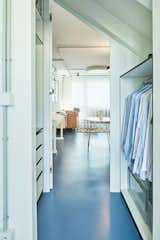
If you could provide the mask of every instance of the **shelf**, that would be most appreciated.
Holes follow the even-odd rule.
[[[120,76],[120,78],[139,78],[137,77],[144,78],[152,78],[153,66],[153,62],[152,55],[149,55],[147,59],[146,59],[142,62],[131,69],[125,73]]]

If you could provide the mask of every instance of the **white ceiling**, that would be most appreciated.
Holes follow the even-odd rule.
[[[56,68],[65,74],[67,73],[74,76],[77,71],[81,74],[86,75],[91,75],[84,70],[89,66],[94,65],[109,65],[110,51],[109,40],[102,35],[98,33],[90,28],[64,9],[54,2],[53,5],[53,54],[54,64]],[[105,73],[103,71],[100,75]]]
[[[88,25],[93,27],[100,32],[123,45],[137,55],[143,59],[147,57],[152,51],[152,0],[89,0],[53,0],[55,1]]]

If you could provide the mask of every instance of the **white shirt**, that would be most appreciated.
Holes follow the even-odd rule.
[[[146,133],[147,129],[148,117],[149,111],[148,106],[152,91],[153,90],[150,90],[148,91],[142,95],[141,100],[139,113],[138,117],[138,121],[137,125],[135,142],[134,151],[134,160],[135,158],[133,169],[133,173],[141,174],[140,173],[141,167],[142,165],[144,149],[145,145]]]
[[[146,133],[145,146],[144,151],[143,160],[141,168],[140,175],[141,179],[144,180],[149,179],[147,180],[152,181],[152,174],[153,156],[153,129],[152,122],[151,124],[153,114],[152,109],[152,94],[150,97],[149,116],[148,114],[147,129]]]

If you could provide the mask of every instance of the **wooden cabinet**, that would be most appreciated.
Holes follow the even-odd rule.
[[[66,111],[67,115],[67,119],[66,122],[67,120],[66,128],[70,129],[74,129],[77,128],[78,113],[75,111]]]

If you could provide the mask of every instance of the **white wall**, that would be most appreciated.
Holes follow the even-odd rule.
[[[51,79],[52,73],[52,22],[50,19],[51,8],[51,4],[52,0],[45,0],[44,3],[44,9],[45,7],[44,16],[44,77],[44,103],[43,101],[44,107],[44,188],[44,192],[49,192],[51,188],[52,190],[53,184],[53,170],[52,172],[53,167],[52,148],[52,97],[49,93],[52,87],[52,77]]]
[[[159,65],[160,61],[160,23],[159,25],[160,20],[160,16],[159,12],[160,6],[160,1],[154,0],[153,1],[153,53],[153,117],[153,150],[153,171],[154,175],[153,186],[153,239],[155,240],[159,240],[160,238],[160,232],[159,228],[160,224],[160,190],[159,192],[160,186],[160,107],[159,109],[160,103],[160,69]]]
[[[110,168],[110,188],[111,192],[119,192],[120,190],[120,157],[121,153],[120,148],[120,134],[121,136],[120,115],[120,76],[132,67],[134,66],[142,60],[134,54],[128,49],[113,40],[111,42],[111,56],[110,60],[111,70],[110,92],[111,116],[111,135],[110,139],[111,143],[111,147]]]
[[[37,216],[36,215],[36,177],[35,166],[36,162],[35,155],[35,150],[36,146],[35,143],[36,121],[35,114],[35,1],[31,0],[26,1],[24,0],[12,0],[12,9],[11,13],[12,19],[12,73],[11,77],[12,83],[12,91],[14,94],[14,106],[9,109],[9,119],[8,123],[9,129],[9,139],[8,143],[9,149],[9,156],[8,154],[9,162],[9,214],[9,227],[14,229],[15,235],[15,240],[31,240],[36,239],[37,234],[36,229]]]
[[[72,109],[72,78],[70,77],[65,77],[63,82],[62,99],[62,105],[64,109]]]
[[[35,24],[36,20],[35,9],[35,0],[11,0],[11,45],[12,49],[11,74],[11,91],[14,96],[14,104],[8,108],[8,190],[8,200],[9,212],[8,210],[9,229],[13,229],[14,233],[14,240],[37,240],[37,208],[36,185],[36,105],[35,107],[36,100],[35,57],[36,50],[35,46],[36,40],[35,38],[36,34]],[[46,100],[40,103],[45,105],[45,124],[44,129],[46,138],[45,147],[48,156],[45,155],[45,168],[48,181],[45,191],[49,191],[51,186],[50,181],[50,160],[52,160],[52,149],[51,144],[52,136],[51,121],[52,123],[51,104],[51,96],[49,95],[50,85],[50,63],[52,63],[52,50],[51,27],[49,15],[49,1],[45,0],[45,6],[47,9],[45,13],[45,56],[46,63],[45,68],[45,84],[44,89]],[[1,231],[2,219],[2,203],[3,193],[2,182],[3,170],[2,161],[3,157],[1,148],[3,139],[2,138],[3,130],[2,119],[2,112],[0,106],[0,193],[0,229]],[[0,1],[0,96],[2,91],[2,77],[1,73],[3,73],[5,60],[2,54],[2,49],[5,50],[2,44],[2,38],[4,34],[2,31],[2,24],[3,22],[1,18],[4,11],[2,7],[2,1]]]
[[[54,100],[53,98],[54,103],[56,106],[56,111],[58,111],[62,109],[62,101],[63,97],[62,99],[63,85],[63,79],[64,79],[63,75],[62,75],[57,71],[56,70],[55,77],[55,85]]]
[[[44,113],[43,115],[44,109],[43,98],[44,92],[43,94],[44,88],[43,66],[44,62],[43,61],[44,56],[43,55],[44,50],[43,48],[43,44],[40,45],[36,45],[36,124],[37,128],[42,128],[43,126],[43,119]]]

